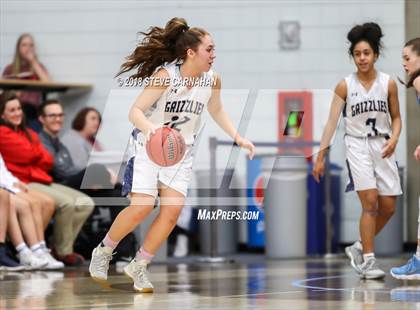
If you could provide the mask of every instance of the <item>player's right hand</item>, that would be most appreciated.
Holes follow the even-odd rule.
[[[414,152],[414,158],[419,161],[420,161],[420,146],[419,144]]]
[[[316,160],[312,171],[312,174],[316,182],[319,183],[320,181],[320,176],[321,178],[324,174],[324,169],[325,165],[323,160]]]
[[[152,123],[151,123],[149,124],[148,125],[146,131],[145,129],[146,135],[145,134],[146,138],[146,142],[148,142],[153,134],[155,134],[156,129],[160,128],[159,127]]]

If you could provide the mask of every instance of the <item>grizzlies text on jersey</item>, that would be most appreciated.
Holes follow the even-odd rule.
[[[378,71],[377,76],[370,89],[366,90],[359,81],[356,72],[345,78],[347,89],[347,95],[346,102],[343,113],[345,126],[345,131],[347,135],[358,137],[387,136],[391,136],[391,121],[388,103],[388,91],[389,75]]]

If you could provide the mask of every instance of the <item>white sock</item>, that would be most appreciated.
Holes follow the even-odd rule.
[[[375,258],[375,256],[373,252],[369,253],[364,253],[363,256],[363,260],[366,261],[371,258]]]
[[[42,243],[37,243],[35,244],[30,248],[33,253],[40,254],[38,253],[43,253],[44,250],[41,244]]]
[[[136,256],[135,257],[136,261],[141,262],[139,261],[146,263],[144,264],[149,264],[153,258],[154,256],[154,255],[150,253],[143,249],[143,247],[139,247],[141,248],[136,252]]]
[[[16,250],[19,254],[23,254],[28,252],[32,252],[31,251],[27,246],[26,243],[22,242],[22,243],[17,246],[16,245]]]
[[[45,240],[41,240],[39,243],[43,249],[47,249],[46,243]]]
[[[362,244],[360,240],[357,240],[354,244],[354,245],[358,250],[362,250]]]

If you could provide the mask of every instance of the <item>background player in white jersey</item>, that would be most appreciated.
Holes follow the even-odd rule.
[[[403,66],[407,74],[409,79],[407,83],[403,83],[408,87],[406,88],[414,87],[417,102],[420,106],[420,37],[409,40],[403,48]],[[420,196],[419,198],[419,214],[418,237],[417,250],[415,254],[406,264],[400,267],[391,268],[391,275],[398,279],[411,280],[420,280]],[[420,143],[414,151],[414,158],[420,162]]]
[[[352,57],[357,68],[356,72],[339,82],[335,90],[336,95],[331,106],[329,118],[323,133],[320,151],[313,169],[313,176],[318,182],[320,177],[324,172],[324,156],[336,128],[341,112],[344,118],[345,130],[346,160],[350,178],[348,190],[356,190],[362,205],[362,211],[359,228],[361,240],[346,248],[346,253],[351,260],[351,264],[361,277],[371,279],[384,277],[385,273],[379,268],[374,255],[374,239],[394,213],[396,202],[396,196],[402,194],[397,165],[393,154],[401,131],[401,121],[396,83],[385,74],[375,69],[375,63],[380,53],[382,32],[378,24],[372,23],[366,23],[352,28],[347,36],[350,43],[349,53]]]
[[[251,158],[254,154],[254,145],[248,140],[241,137],[231,122],[221,103],[220,96],[221,80],[217,75],[210,71],[215,57],[215,46],[209,33],[199,28],[190,28],[183,18],[172,18],[164,28],[152,27],[148,33],[142,33],[145,37],[123,65],[119,74],[137,69],[137,73],[132,78],[144,78],[152,76],[153,78],[136,100],[129,114],[129,120],[143,133],[139,136],[134,165],[133,186],[131,192],[131,205],[119,213],[103,241],[93,252],[89,270],[92,277],[101,280],[107,280],[107,273],[113,250],[121,239],[145,219],[153,209],[158,191],[160,198],[160,212],[150,228],[141,247],[137,253],[135,258],[124,270],[134,281],[134,288],[141,292],[153,292],[153,287],[146,275],[146,267],[162,243],[168,236],[176,224],[178,216],[183,206],[192,168],[192,154],[188,149],[183,160],[174,166],[157,168],[146,155],[144,144],[156,128],[166,124],[180,130],[190,149],[195,137],[203,107],[207,106],[209,113],[216,122],[238,145],[247,149]],[[214,78],[214,83],[199,87],[174,83],[177,77],[197,79],[210,76]],[[189,100],[189,109],[178,102]]]

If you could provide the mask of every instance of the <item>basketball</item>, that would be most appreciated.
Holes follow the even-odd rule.
[[[160,166],[165,167],[172,166],[178,163],[183,157],[185,153],[186,148],[185,141],[181,134],[177,130],[166,127],[162,127],[157,129],[153,135],[151,135],[150,139],[146,145],[146,150],[149,157],[153,162]]]

